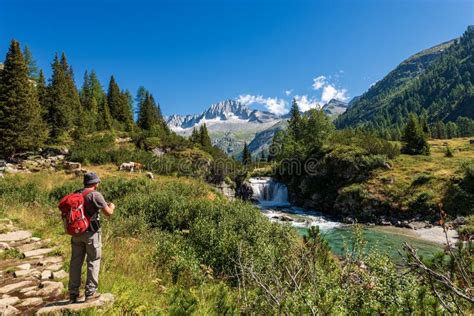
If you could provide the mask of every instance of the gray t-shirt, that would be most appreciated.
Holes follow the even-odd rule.
[[[90,230],[93,231],[97,231],[100,227],[99,221],[100,219],[100,210],[106,207],[107,205],[106,201],[101,193],[96,191],[91,191],[85,198],[85,210],[87,214],[91,219]]]

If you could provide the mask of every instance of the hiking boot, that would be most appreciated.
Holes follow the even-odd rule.
[[[102,295],[98,292],[93,292],[95,293],[87,294],[86,293],[85,300],[86,301],[88,301],[96,299],[100,297]]]
[[[79,295],[75,294],[70,294],[69,297],[69,304],[74,304],[78,302]]]

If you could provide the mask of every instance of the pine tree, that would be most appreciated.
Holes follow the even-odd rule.
[[[446,134],[445,125],[442,121],[438,120],[436,124],[435,131],[435,138],[441,139],[445,139],[446,138]]]
[[[146,130],[150,130],[159,126],[160,122],[156,105],[152,96],[146,91],[145,100],[139,105],[139,109],[137,125],[142,129]]]
[[[40,70],[37,82],[36,91],[37,89],[38,100],[41,106],[42,110],[42,115],[45,116],[47,111],[47,88],[45,78],[42,70]]]
[[[30,79],[37,80],[38,78],[38,68],[36,62],[33,57],[31,52],[28,46],[25,45],[23,55],[28,68],[28,75]]]
[[[289,128],[289,130],[291,134],[295,139],[299,139],[301,137],[302,131],[302,120],[301,115],[298,104],[297,105],[296,99],[293,99],[292,104],[292,106],[290,110],[290,118],[288,122]]]
[[[98,131],[108,130],[112,130],[113,128],[113,119],[111,115],[109,107],[107,102],[107,98],[103,98],[102,102],[98,104],[98,113],[96,126]]]
[[[133,116],[132,111],[130,107],[129,100],[129,96],[125,92],[121,92],[119,87],[115,80],[113,75],[110,80],[109,85],[107,96],[107,100],[112,118],[116,121],[121,125],[122,129],[129,130],[133,129]]]
[[[458,137],[458,126],[453,122],[448,122],[446,125],[446,134],[447,138],[451,139],[454,138]]]
[[[82,119],[87,132],[92,132],[98,130],[96,125],[97,121],[98,109],[98,103],[94,96],[91,88],[91,84],[90,77],[87,71],[85,71],[83,85],[79,94],[82,107],[83,108]]]
[[[206,124],[202,124],[200,127],[199,136],[200,134],[200,144],[205,148],[210,148],[212,147],[212,143],[209,135],[208,132]]]
[[[403,153],[412,155],[416,155],[420,154],[425,155],[429,155],[430,151],[429,145],[426,140],[426,136],[423,131],[417,116],[411,112],[408,117],[408,121],[405,127],[402,139],[404,143],[402,150]]]
[[[194,127],[192,131],[192,133],[190,137],[189,138],[190,141],[195,144],[200,144],[200,134],[198,130]]]
[[[79,93],[75,84],[74,77],[74,73],[72,67],[68,64],[65,53],[63,51],[60,62],[64,72],[65,76],[67,91],[66,90],[67,98],[67,103],[71,110],[72,114],[73,124],[75,125],[72,130],[73,134],[72,136],[76,139],[80,139],[87,131],[87,124],[90,122],[86,119],[84,119],[87,113],[82,106],[80,98]]]
[[[247,165],[251,163],[252,161],[251,155],[249,150],[248,147],[247,143],[245,141],[242,155],[242,163],[245,165]]]
[[[48,133],[47,127],[42,118],[42,110],[34,86],[30,81],[28,73],[28,67],[21,51],[19,43],[13,39],[10,45],[4,64],[4,69],[0,73],[0,141],[2,154],[7,155],[26,150],[36,150],[46,141]]]

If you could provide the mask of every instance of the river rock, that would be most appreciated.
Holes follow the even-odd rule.
[[[16,304],[21,300],[17,297],[9,296],[11,297],[7,297],[0,299],[0,306],[3,305],[14,305]]]
[[[460,226],[465,225],[469,222],[468,221],[465,217],[456,217],[456,219],[452,221],[452,224],[454,228],[456,228]]]
[[[293,218],[287,215],[283,215],[285,214],[281,215],[277,215],[272,217],[274,219],[275,219],[282,221],[293,222],[294,220]]]
[[[9,284],[0,288],[0,294],[7,294],[21,289],[27,287],[31,286],[35,284],[35,282],[31,280],[26,280],[20,282]]]
[[[8,242],[21,241],[29,238],[32,236],[31,232],[27,231],[25,231],[19,230],[21,231],[16,231],[3,234],[0,234],[0,242]]]
[[[28,251],[24,253],[23,254],[26,259],[27,258],[39,256],[48,254],[54,251],[54,249],[52,248],[40,248],[42,249],[31,250],[33,251]]]
[[[425,222],[419,221],[413,221],[407,224],[408,228],[414,229],[415,230],[424,228],[428,228],[432,226],[431,224]]]
[[[113,295],[109,293],[106,293],[101,295],[98,299],[91,301],[72,304],[67,304],[67,301],[62,301],[49,304],[47,306],[42,308],[37,311],[37,315],[45,315],[67,313],[77,313],[84,310],[94,308],[103,308],[108,306],[113,303],[114,299]]]

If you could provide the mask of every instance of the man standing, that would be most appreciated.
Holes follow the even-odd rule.
[[[102,243],[101,242],[100,215],[101,210],[107,217],[113,214],[115,207],[113,203],[107,203],[101,193],[97,191],[100,181],[99,177],[94,172],[84,174],[84,189],[79,191],[84,194],[84,209],[86,214],[90,219],[90,225],[84,233],[72,236],[71,241],[72,251],[70,265],[69,289],[70,303],[76,303],[79,296],[79,290],[81,283],[82,266],[85,258],[87,263],[87,279],[85,285],[85,301],[97,298],[101,295],[97,291],[100,266],[101,252]]]

